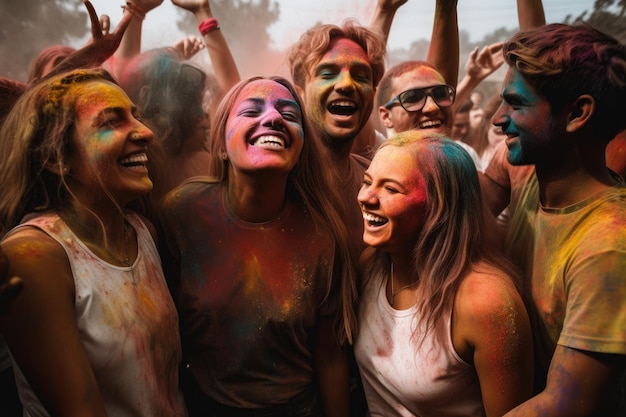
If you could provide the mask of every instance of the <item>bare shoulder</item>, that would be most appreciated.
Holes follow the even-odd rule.
[[[61,245],[41,230],[33,227],[24,227],[8,237],[0,244],[7,257],[9,266],[8,273],[12,276],[20,276],[24,282],[25,292],[40,286],[46,287],[52,283],[60,289],[69,289],[73,291],[73,279],[67,255]]]
[[[530,324],[527,312],[521,297],[515,287],[511,278],[504,271],[486,263],[481,263],[464,278],[456,294],[453,315],[453,342],[458,353],[469,363],[473,359],[475,364],[480,359],[476,355],[480,352],[492,352],[504,343],[509,347],[530,346],[531,342]]]
[[[481,262],[466,276],[460,285],[455,301],[455,308],[461,317],[481,317],[485,319],[493,318],[495,313],[499,315],[525,309],[520,295],[515,287],[513,280],[507,273],[493,265]]]

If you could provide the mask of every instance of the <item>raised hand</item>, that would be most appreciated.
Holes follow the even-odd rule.
[[[142,10],[146,13],[162,4],[164,0],[132,0],[131,3],[135,6],[136,6]]]
[[[189,11],[195,14],[202,9],[203,9],[211,15],[210,4],[209,0],[171,0],[174,5]]]
[[[177,52],[181,58],[185,60],[189,59],[195,55],[195,54],[206,47],[202,39],[196,36],[192,35],[188,35],[178,41],[173,47]]]
[[[395,11],[401,6],[407,3],[409,1],[407,0],[378,0],[377,7],[381,10],[391,10]]]
[[[499,42],[486,46],[479,52],[477,47],[471,52],[466,63],[465,68],[466,74],[471,77],[476,79],[483,80],[497,70],[504,62],[504,58],[502,52],[503,43]]]
[[[108,29],[105,30],[107,23],[107,19],[100,20],[93,6],[89,0],[84,0],[91,22],[91,39],[86,45],[69,55],[50,72],[43,78],[48,78],[57,74],[79,68],[91,68],[100,66],[110,57],[114,54],[119,47],[123,36],[133,17],[131,13],[124,13],[124,15],[113,32],[109,33]]]

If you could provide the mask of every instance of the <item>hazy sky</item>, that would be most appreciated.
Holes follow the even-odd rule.
[[[364,24],[368,24],[372,15],[376,0],[272,0],[279,4],[281,14],[278,22],[269,29],[276,49],[283,49],[295,41],[304,30],[319,21],[326,23],[338,23],[351,16]],[[502,27],[517,27],[516,0],[458,0],[459,28],[470,32],[470,40],[480,40],[484,35]],[[410,0],[400,8],[394,20],[388,43],[390,49],[408,48],[414,40],[430,38],[435,0]],[[149,13],[144,23],[143,47],[148,48],[170,45],[184,35],[176,29],[177,12],[178,8],[172,5],[170,0],[164,0],[163,4]],[[543,0],[544,8],[548,22],[560,22],[568,15],[577,16],[585,10],[592,11],[594,0]],[[91,0],[98,14],[108,13],[113,24],[120,19],[122,11],[117,0]]]

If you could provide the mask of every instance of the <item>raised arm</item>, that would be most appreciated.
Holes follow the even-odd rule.
[[[215,18],[212,13],[209,0],[172,0],[173,4],[179,7],[187,10],[193,13],[199,25],[199,29],[206,45],[221,95],[225,94],[228,90],[240,80],[239,72],[231,52]]]
[[[119,46],[114,55],[105,63],[105,67],[116,79],[120,74],[124,67],[130,60],[141,52],[142,28],[144,20],[148,12],[162,4],[163,0],[133,0],[128,2],[124,7],[124,16],[129,18],[130,22]]]
[[[383,37],[385,42],[387,42],[391,27],[394,17],[399,7],[405,4],[409,0],[378,0],[376,8],[369,28]]]
[[[542,3],[542,0],[517,0],[518,21],[520,30],[526,30],[545,25],[546,23],[545,15]]]
[[[93,6],[88,0],[83,1],[90,16],[92,37],[89,43],[69,55],[43,78],[47,78],[57,74],[79,68],[91,68],[100,66],[118,50],[125,33],[131,21],[131,15],[125,14],[113,32],[109,34],[109,30],[104,30]],[[105,18],[104,22],[109,21]]]
[[[504,62],[504,57],[502,53],[503,43],[499,42],[486,46],[480,51],[476,48],[471,52],[465,66],[465,76],[458,82],[455,101],[453,108],[455,111],[469,97],[471,93],[482,81],[501,67]]]
[[[458,80],[460,54],[457,9],[457,4],[458,0],[436,0],[433,27],[427,59],[427,61],[439,71],[448,84],[456,87]]]

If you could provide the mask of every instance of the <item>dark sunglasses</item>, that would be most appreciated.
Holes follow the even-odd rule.
[[[437,85],[428,87],[408,90],[401,93],[384,105],[385,108],[389,109],[398,103],[408,112],[415,112],[421,110],[425,104],[428,96],[432,98],[439,107],[447,107],[453,105],[455,98],[455,88],[449,85]]]

